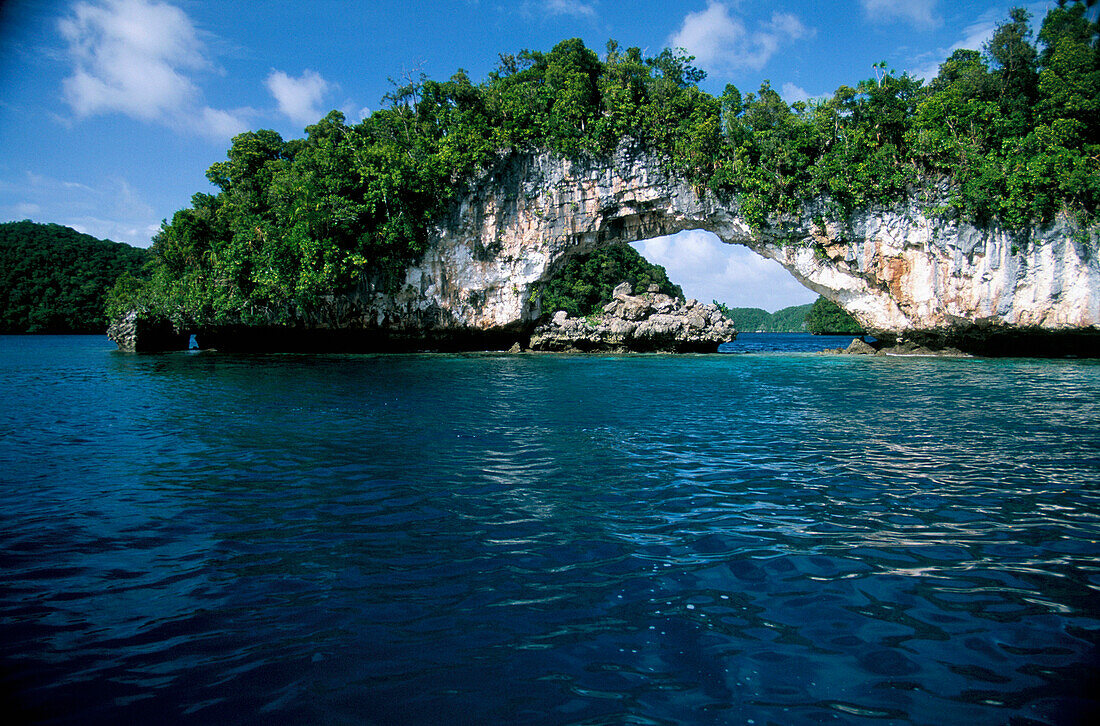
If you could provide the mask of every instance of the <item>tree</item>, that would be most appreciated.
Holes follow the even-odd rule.
[[[1031,127],[1032,111],[1038,96],[1038,54],[1035,47],[1031,42],[1030,13],[1019,7],[1010,10],[1010,20],[998,27],[984,49],[997,70],[995,74],[997,91],[1002,111],[1000,130],[1002,137],[1024,136]]]
[[[545,80],[549,94],[553,99],[545,123],[546,134],[555,141],[554,147],[569,155],[578,154],[584,147],[584,140],[589,126],[594,120],[599,110],[598,80],[600,73],[600,64],[596,54],[584,46],[581,40],[575,38],[558,43],[547,57]]]
[[[657,284],[661,293],[683,299],[682,289],[670,281],[664,268],[647,261],[635,250],[626,243],[598,249],[591,253],[570,259],[544,286],[541,295],[541,308],[545,315],[550,315],[559,310],[564,310],[572,316],[582,317],[601,313],[602,307],[611,300],[613,289],[622,282],[629,282],[636,293],[645,292],[650,285]]]
[[[1038,83],[1038,117],[1041,124],[1052,125],[1060,121],[1071,123],[1083,143],[1097,143],[1100,139],[1100,52],[1096,46],[1100,25],[1085,18],[1085,5],[1079,2],[1069,5],[1063,0],[1045,18],[1038,37],[1044,47],[1040,56],[1042,69]]]
[[[0,224],[0,333],[102,333],[106,331],[105,300],[108,290],[119,276],[126,274],[139,275],[149,255],[146,250],[96,238],[57,224],[39,224],[26,220]]]
[[[336,111],[308,127],[304,138],[287,141],[268,129],[235,136],[225,160],[212,165],[207,176],[219,191],[200,195],[163,225],[154,242],[152,269],[142,296],[152,311],[181,325],[296,322],[324,299],[358,285],[381,292],[396,290],[407,267],[424,253],[432,230],[474,180],[514,153],[544,150],[571,157],[608,156],[624,143],[647,150],[695,189],[736,203],[746,221],[780,242],[803,243],[804,233],[783,226],[802,215],[808,201],[823,202],[826,216],[837,221],[871,204],[892,204],[918,193],[941,215],[1021,229],[1069,212],[1090,225],[1100,202],[1100,81],[1096,26],[1079,3],[1062,2],[1046,16],[1035,47],[1027,13],[1014,9],[983,50],[956,50],[929,86],[876,64],[871,78],[839,87],[831,97],[788,105],[766,81],[754,95],[729,87],[717,98],[697,88],[704,75],[682,50],[665,50],[652,57],[609,41],[603,62],[578,39],[564,40],[547,53],[529,50],[505,56],[483,82],[476,83],[461,69],[445,81],[409,78],[387,96],[388,105],[352,126]]]
[[[833,302],[819,295],[805,318],[807,331],[814,334],[853,334],[862,335],[864,332],[855,319]]]

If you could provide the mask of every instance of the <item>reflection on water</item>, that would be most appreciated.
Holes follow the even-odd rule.
[[[0,497],[0,550],[6,581],[0,596],[0,684],[23,715],[57,722],[320,723],[758,723],[1075,723],[1096,715],[1100,508],[1100,368],[1093,362],[869,359],[796,354],[695,356],[324,356],[118,355],[100,338],[4,338],[0,350]]]

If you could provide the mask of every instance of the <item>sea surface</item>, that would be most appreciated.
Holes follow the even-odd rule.
[[[1100,722],[1100,361],[819,356],[807,350],[844,345],[850,339],[745,335],[724,354],[676,356],[468,355],[230,355],[217,352],[122,355],[103,337],[0,337],[0,704],[10,723],[133,724],[1083,724]]]

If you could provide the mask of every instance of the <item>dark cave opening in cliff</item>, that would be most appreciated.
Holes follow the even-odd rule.
[[[759,308],[772,312],[788,307],[815,302],[818,296],[795,279],[786,269],[745,246],[724,243],[713,233],[702,230],[686,230],[675,234],[632,242],[631,246],[649,262],[662,266],[673,283],[680,285],[686,298],[693,298],[706,303],[716,301],[732,308]]]

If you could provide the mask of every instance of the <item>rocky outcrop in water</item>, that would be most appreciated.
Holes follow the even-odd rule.
[[[645,294],[633,295],[629,283],[623,283],[614,289],[613,299],[604,307],[602,315],[589,318],[570,318],[565,311],[557,311],[550,321],[536,327],[530,339],[530,349],[542,351],[620,352],[716,352],[720,344],[736,339],[736,331],[731,321],[723,315],[716,306],[691,300],[681,301],[658,292],[654,285]]]
[[[890,208],[871,208],[840,221],[829,221],[828,200],[817,200],[770,228],[755,231],[741,214],[737,202],[691,186],[650,153],[624,144],[611,158],[567,159],[548,153],[516,153],[502,160],[473,184],[431,233],[425,257],[408,269],[398,289],[379,287],[369,280],[296,316],[292,326],[196,330],[200,345],[280,349],[318,347],[346,349],[507,347],[528,338],[541,314],[539,288],[570,257],[606,244],[644,239],[688,229],[710,230],[726,243],[745,245],[780,264],[807,287],[840,304],[873,336],[888,342],[904,339],[932,347],[954,346],[969,352],[1032,355],[1071,353],[1094,355],[1100,350],[1100,243],[1096,229],[1083,230],[1064,217],[1047,228],[1017,232],[940,219],[930,211],[947,190],[932,190],[930,199],[901,202]]]
[[[861,338],[854,338],[846,348],[828,349],[822,352],[826,354],[834,354],[864,356],[877,356],[926,357],[930,356],[939,357],[970,357],[969,355],[953,347],[931,348],[909,341],[899,341],[891,345],[884,345],[880,343],[872,344]]]
[[[185,350],[189,347],[190,337],[187,333],[177,331],[170,325],[164,322],[152,321],[143,317],[136,311],[131,311],[118,318],[110,321],[107,332],[108,338],[115,342],[120,350],[126,352],[152,352],[168,350]]]

